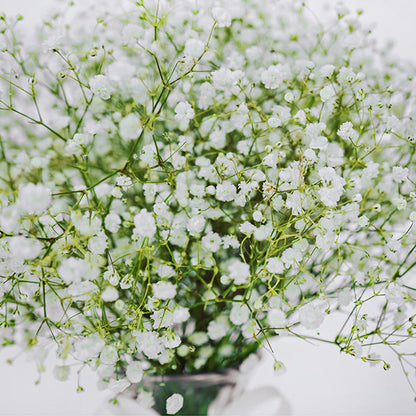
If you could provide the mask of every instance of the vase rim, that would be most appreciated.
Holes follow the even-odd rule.
[[[187,374],[174,374],[160,375],[150,376],[146,377],[144,381],[148,383],[157,382],[163,382],[176,380],[177,381],[183,381],[202,382],[211,384],[222,383],[226,382],[229,383],[235,383],[237,379],[238,370],[233,368],[231,369],[223,370],[212,372],[203,373]]]

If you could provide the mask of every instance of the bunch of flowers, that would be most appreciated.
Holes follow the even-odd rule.
[[[41,351],[51,342],[64,363],[55,369],[57,377],[65,380],[70,369],[65,360],[71,358],[95,368],[102,384],[117,393],[137,382],[143,401],[150,398],[140,383],[145,375],[208,372],[237,365],[275,334],[315,335],[327,315],[335,311],[346,312],[345,322],[331,341],[345,353],[390,366],[369,350],[372,344],[386,344],[396,352],[402,365],[413,365],[402,344],[414,337],[416,240],[414,148],[416,83],[406,69],[379,50],[356,14],[340,6],[328,27],[323,27],[302,2],[255,0],[207,1],[127,0],[116,9],[113,2],[85,2],[71,2],[44,24],[35,47],[21,40],[19,19],[0,19],[0,339],[4,345],[15,343]],[[169,400],[169,412],[174,414],[183,403],[177,394]]]

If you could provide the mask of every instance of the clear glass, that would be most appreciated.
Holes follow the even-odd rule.
[[[290,404],[277,388],[277,381],[269,371],[265,371],[265,366],[268,362],[263,362],[263,354],[252,354],[238,369],[232,368],[215,372],[180,375],[148,376],[139,385],[135,384],[121,394],[130,398],[132,404],[137,403],[138,391],[144,388],[152,393],[155,405],[146,412],[144,408],[134,414],[154,415],[166,415],[166,401],[173,393],[180,393],[184,399],[184,406],[176,415],[201,416],[244,416],[263,415],[274,416],[283,415],[287,416],[293,413]],[[128,413],[118,413],[123,415]]]
[[[184,406],[176,415],[187,415],[191,416],[208,415],[208,410],[210,406],[216,399],[221,389],[228,386],[231,390],[236,384],[236,370],[222,372],[197,374],[189,375],[170,375],[149,377],[144,380],[144,387],[152,391],[155,402],[154,409],[161,415],[166,415],[166,401],[168,397],[175,393],[180,393],[184,398]]]

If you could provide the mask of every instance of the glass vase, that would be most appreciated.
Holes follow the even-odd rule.
[[[211,405],[215,400],[220,392],[227,390],[231,391],[237,384],[236,378],[237,370],[189,375],[175,375],[155,376],[146,378],[143,383],[144,387],[152,391],[155,403],[153,409],[161,415],[166,415],[166,401],[172,394],[177,393],[181,394],[184,399],[184,405],[177,415],[186,415],[191,416],[208,415],[209,409]]]
[[[131,414],[137,416],[155,416],[166,415],[166,400],[175,393],[182,394],[184,401],[183,406],[175,415],[210,416],[278,416],[291,414],[291,408],[289,403],[286,399],[276,388],[278,380],[272,373],[273,363],[267,360],[265,354],[252,354],[239,368],[207,373],[179,375],[147,376],[140,384],[132,385],[118,395],[116,404],[108,404],[100,409],[96,416],[125,416]],[[142,395],[143,390],[151,392],[153,397],[153,409],[147,398]]]
[[[166,401],[172,394],[179,393],[184,397],[184,405],[175,415],[200,416],[269,416],[290,415],[291,411],[289,403],[272,384],[250,387],[250,374],[245,374],[235,369],[220,372],[186,375],[171,375],[147,377],[140,385],[153,393],[154,404],[152,409],[137,408],[135,415],[151,416],[166,415]],[[121,395],[129,396],[132,404],[137,398],[137,385],[131,387]],[[121,408],[119,413],[110,413],[120,415],[126,415],[127,407],[124,414]]]

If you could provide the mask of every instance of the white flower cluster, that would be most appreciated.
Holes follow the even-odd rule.
[[[55,340],[60,358],[70,357],[95,366],[102,384],[116,393],[152,374],[211,371],[236,365],[253,352],[263,340],[277,332],[306,335],[320,327],[326,315],[335,310],[346,312],[347,319],[333,343],[343,351],[373,361],[364,348],[373,344],[401,345],[414,336],[416,240],[415,134],[416,81],[396,62],[377,52],[357,13],[339,12],[324,31],[301,3],[284,0],[270,2],[265,13],[263,0],[210,1],[126,0],[118,9],[111,0],[98,3],[92,0],[73,5],[49,21],[40,33],[42,47],[28,48],[11,29],[16,25],[0,19],[0,99],[0,339],[34,348],[42,340]],[[174,415],[183,405],[183,397],[174,393],[167,402],[166,412]],[[68,376],[65,364],[54,371],[61,380]],[[140,384],[142,400],[147,394]]]

